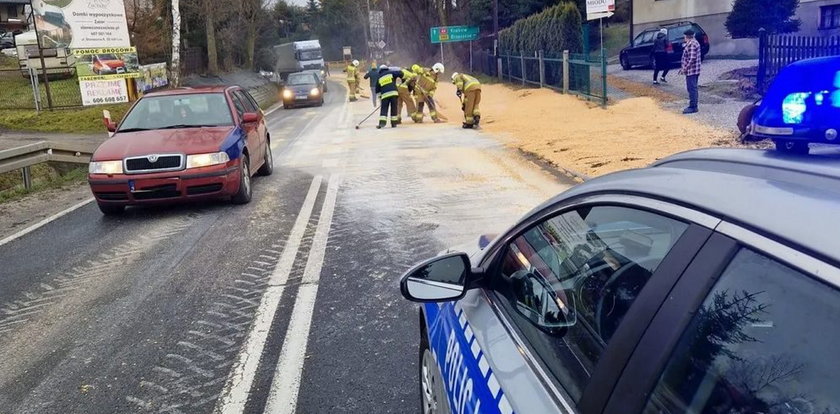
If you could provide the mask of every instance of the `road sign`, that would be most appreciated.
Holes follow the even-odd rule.
[[[384,13],[383,11],[370,10],[369,15],[370,28],[371,40],[376,42],[384,39],[385,32]]]
[[[615,0],[586,0],[586,11],[587,15],[594,14],[610,12],[615,12]]]
[[[475,26],[446,26],[444,27],[434,27],[430,28],[430,39],[432,44],[455,42],[472,41],[478,39],[479,31],[479,27]]]
[[[587,19],[588,21],[611,17],[615,14],[612,12],[598,12],[600,13],[595,13],[587,14]]]
[[[386,41],[385,43],[383,40],[379,40],[376,45],[380,49],[384,49],[386,45]]]

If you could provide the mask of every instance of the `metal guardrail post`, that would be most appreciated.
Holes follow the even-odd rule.
[[[524,55],[524,51],[520,51],[520,61],[521,73],[520,73],[522,81],[522,85],[525,86],[526,84],[526,69]]]
[[[541,88],[543,88],[545,84],[545,70],[544,53],[543,49],[538,52],[539,65],[540,87]]]
[[[22,178],[25,190],[30,190],[32,187],[32,183],[31,168],[30,166],[26,166],[21,169],[22,173]]]
[[[764,86],[766,78],[767,66],[767,31],[763,28],[759,28],[759,53],[757,74],[756,83],[756,88],[760,93],[764,93]]]
[[[496,58],[497,70],[497,75],[501,83],[503,80],[503,65],[501,56]]]
[[[569,61],[570,55],[568,50],[563,50],[563,60],[562,64],[563,68],[563,93],[568,95],[569,89],[570,67],[570,63]]]

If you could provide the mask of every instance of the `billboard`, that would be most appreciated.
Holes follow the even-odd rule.
[[[158,88],[168,86],[167,67],[166,63],[157,63],[153,64],[140,66],[140,77],[136,79],[137,91],[142,94]]]
[[[107,104],[122,103],[128,102],[128,91],[125,79],[114,79],[110,80],[80,81],[80,88],[83,106]]]
[[[111,47],[109,48],[75,49],[72,52],[76,59],[76,69],[77,75],[80,81],[88,81],[117,79],[136,78],[141,76],[136,50],[134,47],[121,47],[119,48]]]
[[[130,46],[130,41],[126,19],[126,14],[123,0],[32,0],[32,7],[36,29],[43,43],[51,42],[61,47],[78,48],[92,48]]]

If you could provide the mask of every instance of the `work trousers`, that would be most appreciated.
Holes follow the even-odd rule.
[[[381,99],[380,115],[379,120],[379,126],[384,128],[390,118],[391,125],[395,126],[399,123],[399,119],[397,109],[398,104],[399,96],[392,96]]]
[[[415,103],[414,98],[410,92],[407,87],[398,87],[399,96],[398,103],[397,112],[398,122],[401,122],[403,107],[405,107],[407,112],[408,116],[414,119],[417,109]]]
[[[439,118],[436,110],[436,106],[433,98],[426,93],[417,89],[415,91],[415,97],[417,101],[417,109],[416,116],[412,118],[416,122],[422,122],[424,115],[424,106],[428,104],[430,117],[433,121],[437,121]]]
[[[481,100],[481,89],[474,89],[463,93],[464,101],[463,100],[464,108],[465,123],[468,125],[473,125],[475,122],[475,117],[480,116],[479,104]]]
[[[349,94],[349,100],[352,101],[356,101],[357,99],[356,94],[358,93],[358,89],[357,82],[353,79],[347,79]]]

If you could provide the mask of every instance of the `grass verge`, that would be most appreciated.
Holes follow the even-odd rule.
[[[121,119],[131,104],[118,104],[81,108],[36,112],[32,110],[0,110],[0,129],[21,130],[39,132],[68,133],[95,133],[104,131],[102,120],[102,110],[110,110],[114,122]]]
[[[69,167],[65,164],[58,165],[54,165],[49,163],[43,163],[32,166],[31,170],[33,182],[32,189],[27,189],[23,188],[21,174],[20,170],[0,174],[0,204],[17,200],[29,194],[43,190],[60,188],[69,185],[83,183],[87,177],[87,168],[83,166],[73,165]]]

